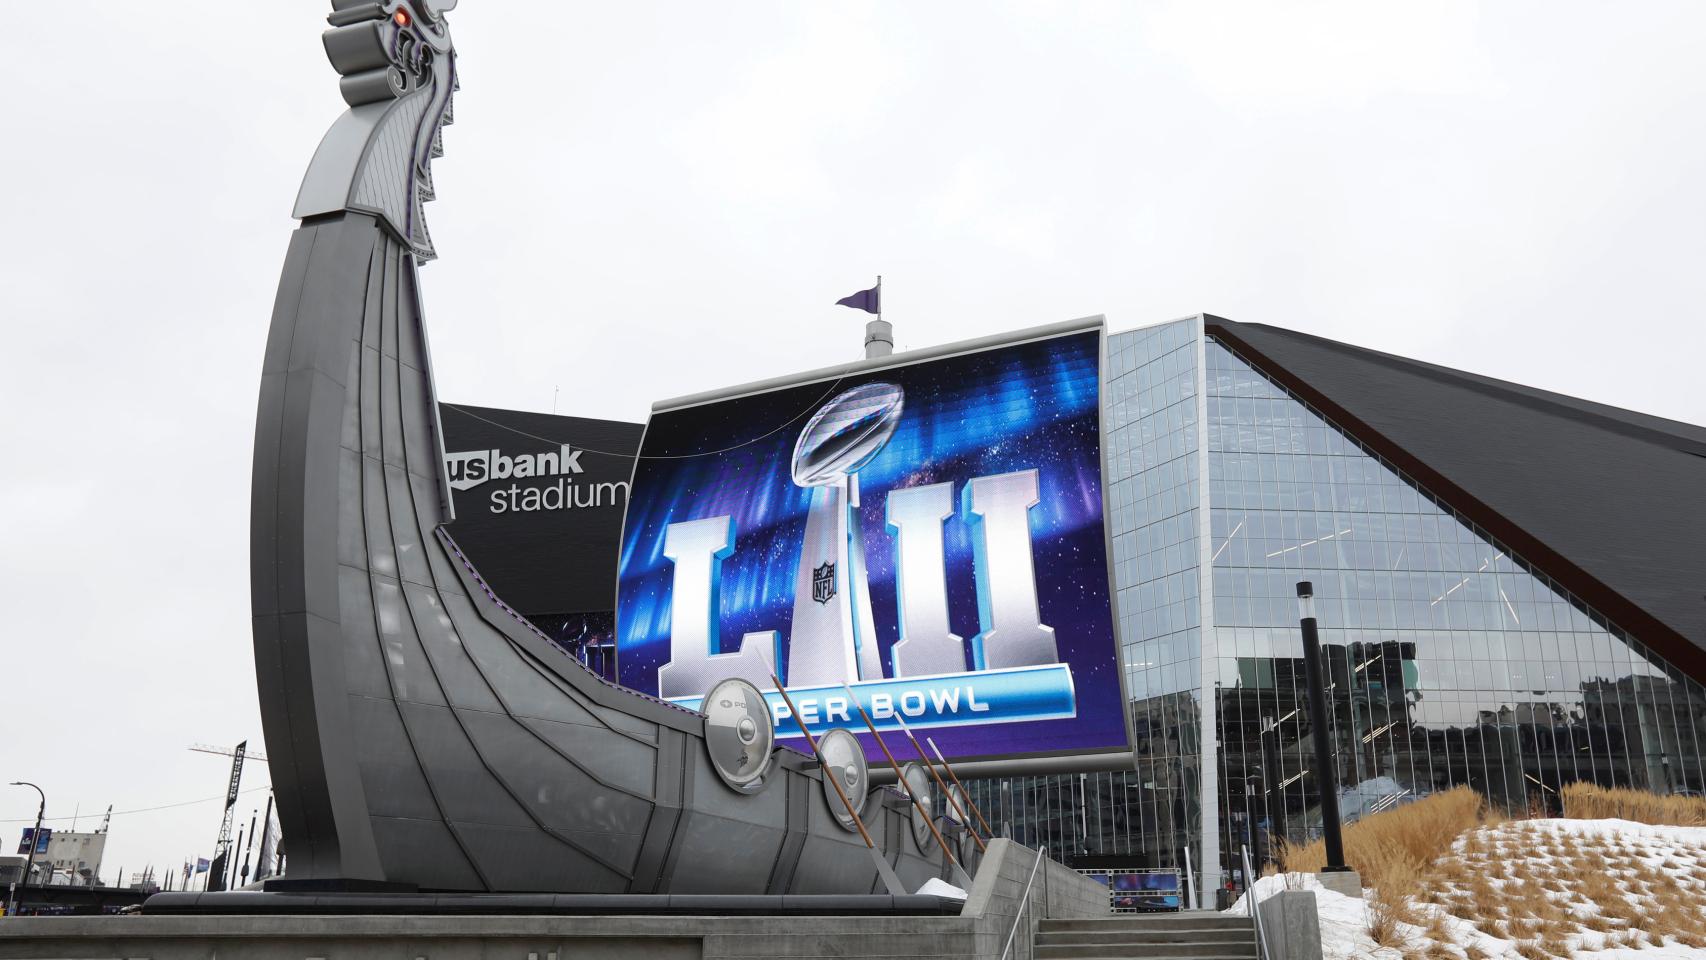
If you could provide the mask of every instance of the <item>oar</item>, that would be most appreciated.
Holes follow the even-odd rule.
[[[984,841],[979,837],[970,820],[955,798],[954,794],[936,771],[923,746],[912,732],[901,714],[897,711],[894,716],[923,761],[925,767],[944,794],[953,808],[960,823],[966,826],[981,852],[986,852]]]
[[[872,719],[858,699],[844,684],[852,703],[858,710],[872,735],[897,776],[897,780],[904,788],[915,809],[920,813],[943,852],[960,886],[969,891],[971,882],[935,826],[934,817],[924,807],[905,778],[899,765],[886,746]]]
[[[932,738],[927,736],[927,740],[932,750],[948,772],[955,785],[960,787],[961,793],[972,810],[978,821],[982,826],[986,836],[993,838],[993,832],[972,799],[968,791],[959,780]]]
[[[824,779],[830,783],[839,799],[853,819],[858,832],[871,853],[886,887],[892,896],[904,896],[907,892],[883,854],[876,847],[861,818],[851,803],[842,785],[824,756],[776,674],[772,674],[772,679],[817,759]]]

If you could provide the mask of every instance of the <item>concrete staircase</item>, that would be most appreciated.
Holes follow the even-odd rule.
[[[1088,960],[1104,958],[1142,958],[1146,960],[1257,960],[1253,923],[1249,918],[1204,911],[1175,913],[1120,915],[1093,919],[1056,919],[1040,921],[1034,952],[1037,960]]]

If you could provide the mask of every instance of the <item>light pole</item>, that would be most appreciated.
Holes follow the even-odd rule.
[[[1257,830],[1257,819],[1254,815],[1256,787],[1256,782],[1265,779],[1265,775],[1247,775],[1243,778],[1245,785],[1245,830],[1254,864],[1262,864],[1264,860],[1264,852]],[[1246,889],[1254,882],[1254,878],[1245,876],[1244,880]]]
[[[18,889],[19,884],[27,886],[29,880],[37,846],[40,841],[40,831],[45,812],[45,794],[39,786],[28,782],[14,781],[9,785],[18,786],[27,786],[37,790],[40,800],[38,813],[28,846],[22,876],[11,888],[7,911],[7,916],[15,916],[17,911]]]
[[[230,890],[236,889],[239,863],[236,853],[242,846],[243,842],[243,832],[240,827],[236,845],[231,850],[231,865],[229,881],[224,889]]]
[[[1350,872],[1350,868],[1345,864],[1337,792],[1337,775],[1329,747],[1326,702],[1326,686],[1322,675],[1317,625],[1313,607],[1313,589],[1310,581],[1300,581],[1296,586],[1301,623],[1306,684],[1318,783],[1320,791],[1324,838],[1327,862],[1323,872],[1333,873]]]
[[[246,885],[250,869],[250,854],[254,845],[255,837],[255,813],[252,809],[251,821],[248,834],[248,845],[245,850],[240,873],[242,885]]]
[[[1270,838],[1276,835],[1289,841],[1281,774],[1278,726],[1273,717],[1263,716],[1260,738],[1262,757],[1264,811],[1268,820]]]

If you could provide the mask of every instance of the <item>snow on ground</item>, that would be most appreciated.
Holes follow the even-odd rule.
[[[1555,833],[1567,833],[1579,837],[1600,837],[1613,836],[1621,840],[1651,838],[1656,841],[1695,849],[1706,848],[1706,827],[1694,827],[1654,825],[1619,819],[1582,820],[1556,818],[1515,821],[1505,824],[1504,828],[1533,829]]]
[[[1421,900],[1411,899],[1412,912],[1430,926],[1396,923],[1398,946],[1379,946],[1370,934],[1373,890],[1366,890],[1364,899],[1349,898],[1321,887],[1312,874],[1293,874],[1260,878],[1254,888],[1259,902],[1284,889],[1313,890],[1320,918],[1324,960],[1463,960],[1467,958],[1533,958],[1561,956],[1595,960],[1706,960],[1706,946],[1687,946],[1663,935],[1665,921],[1659,897],[1662,886],[1671,881],[1686,897],[1671,909],[1690,910],[1706,924],[1706,827],[1657,826],[1621,820],[1536,819],[1480,828],[1456,840],[1453,853],[1463,869],[1452,872],[1443,860],[1430,875]],[[1583,926],[1554,942],[1564,947],[1562,954],[1540,951],[1540,940],[1489,935],[1486,915],[1476,923],[1455,914],[1477,904],[1493,915],[1506,894],[1512,909],[1518,895],[1535,896],[1535,884],[1545,888],[1547,899],[1575,921],[1605,920],[1587,890],[1589,874],[1613,878],[1635,913],[1634,921],[1605,921],[1612,929],[1601,933]],[[1643,946],[1630,945],[1631,931],[1647,931]],[[1245,897],[1241,897],[1227,912],[1246,914]],[[1610,870],[1584,866],[1586,862],[1611,864]],[[1442,930],[1449,935],[1450,944],[1434,938]],[[1441,902],[1425,903],[1430,890]],[[1508,923],[1499,926],[1501,932],[1512,932]],[[1608,947],[1608,937],[1621,941]]]
[[[922,895],[932,895],[964,901],[968,898],[966,892],[960,888],[938,878],[933,877],[926,881],[915,893]]]

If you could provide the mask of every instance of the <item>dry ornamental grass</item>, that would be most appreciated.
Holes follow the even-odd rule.
[[[1352,823],[1344,832],[1346,859],[1370,889],[1366,918],[1370,938],[1409,957],[1479,960],[1515,955],[1534,960],[1575,957],[1577,951],[1667,946],[1706,948],[1706,844],[1643,828],[1647,835],[1631,835],[1612,827],[1551,821],[1507,821],[1488,812],[1478,795],[1464,787]],[[1615,818],[1656,825],[1706,826],[1706,801],[1573,784],[1561,792],[1571,819]],[[1325,848],[1319,843],[1279,850],[1285,871],[1318,872],[1325,864]]]
[[[1605,788],[1585,783],[1572,783],[1560,791],[1565,817],[1569,819],[1621,819],[1656,825],[1706,826],[1706,798],[1663,795],[1621,788]]]

